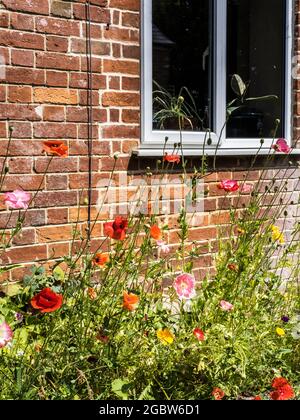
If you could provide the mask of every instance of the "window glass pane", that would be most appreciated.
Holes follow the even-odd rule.
[[[233,74],[239,74],[248,87],[245,96],[246,98],[270,95],[276,95],[279,99],[268,99],[245,102],[241,109],[234,112],[227,126],[227,137],[236,138],[272,138],[274,134],[275,121],[278,117],[282,122],[276,135],[283,136],[284,85],[285,27],[285,0],[228,0],[228,17],[227,28],[228,36],[227,43],[228,47],[227,68],[228,85],[227,90],[227,103],[236,97],[230,85],[230,79]]]
[[[165,110],[169,108],[173,98],[178,97],[181,93],[185,100],[179,104],[182,108],[182,112],[188,117],[183,124],[184,130],[202,131],[210,127],[211,103],[211,70],[210,23],[211,13],[210,8],[211,0],[152,0],[153,10],[153,128],[179,130],[178,120],[174,113],[168,114]],[[173,109],[177,102],[173,100]],[[187,90],[180,91],[185,86]]]

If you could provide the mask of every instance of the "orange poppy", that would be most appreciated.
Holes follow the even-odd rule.
[[[52,141],[45,141],[43,144],[44,148],[43,150],[47,153],[65,158],[66,157],[68,157],[68,146],[66,146],[63,142],[59,140],[53,140],[55,141],[50,140]]]
[[[97,293],[95,289],[91,287],[90,286],[87,290],[88,295],[91,300],[96,300],[97,298]]]
[[[92,261],[93,265],[102,268],[109,262],[109,255],[107,254],[99,253],[95,255]]]
[[[139,297],[136,295],[132,293],[127,293],[125,290],[123,293],[123,308],[128,310],[130,311],[134,311],[137,307],[139,303]]]
[[[163,160],[168,163],[179,164],[181,160],[181,156],[177,155],[169,155],[167,154],[165,155]]]
[[[161,229],[156,225],[152,225],[150,231],[150,235],[153,239],[157,240],[161,240],[162,238],[162,233]]]

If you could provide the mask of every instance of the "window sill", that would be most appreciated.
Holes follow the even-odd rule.
[[[260,149],[259,151],[254,148],[243,148],[239,149],[229,148],[219,148],[217,151],[213,148],[205,148],[204,153],[202,148],[183,148],[183,153],[185,157],[201,157],[203,154],[207,156],[229,156],[233,157],[244,156],[266,156],[270,154],[270,148]],[[160,157],[167,153],[171,155],[174,149],[165,148],[161,147],[154,147],[143,145],[139,149],[133,150],[132,154],[139,157],[155,158]],[[294,149],[289,156],[300,156],[300,149]],[[276,156],[283,156],[287,157],[287,155],[282,153],[276,153]],[[175,152],[181,156],[181,150]]]

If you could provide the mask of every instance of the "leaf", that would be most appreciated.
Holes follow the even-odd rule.
[[[55,279],[63,282],[65,277],[65,273],[62,269],[62,268],[58,266],[53,270],[53,274],[55,278]]]
[[[128,386],[129,382],[125,380],[121,379],[117,379],[112,382],[112,390],[114,393],[114,394],[118,396],[124,400],[127,400],[128,398],[128,393],[126,393],[126,387]]]
[[[235,106],[237,107],[231,107],[227,108],[227,115],[228,117],[232,115],[231,114],[235,111],[241,107],[239,106]]]
[[[10,297],[16,296],[17,295],[21,292],[22,286],[18,283],[7,283],[0,286],[0,291],[6,295]]]
[[[153,397],[150,392],[151,392],[151,384],[148,384],[145,388],[141,393],[138,398],[138,400],[153,400]]]
[[[263,96],[250,98],[245,99],[245,102],[257,101],[261,101],[273,99],[278,99],[278,96],[274,95],[265,95],[267,96]]]
[[[240,97],[242,97],[244,94],[246,90],[246,86],[242,79],[239,75],[235,74],[232,77],[231,82],[231,86],[233,91]]]

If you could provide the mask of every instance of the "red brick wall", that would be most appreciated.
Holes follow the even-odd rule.
[[[33,192],[39,185],[49,158],[42,155],[42,141],[48,139],[62,139],[69,145],[70,155],[67,159],[53,159],[43,183],[43,190],[36,198],[26,218],[24,233],[14,240],[14,245],[7,253],[5,261],[24,263],[25,268],[31,265],[33,261],[53,259],[69,253],[69,240],[72,235],[72,224],[77,218],[77,207],[81,197],[80,228],[84,236],[87,221],[86,190],[88,185],[87,128],[87,78],[85,1],[33,0],[2,0],[0,11],[0,54],[6,62],[5,76],[0,81],[0,151],[3,156],[7,142],[9,126],[13,128],[13,135],[8,163],[9,170],[3,189],[7,192],[19,187]],[[97,199],[96,186],[99,181],[108,178],[114,164],[114,153],[120,154],[116,164],[116,175],[123,173],[130,180],[139,177],[146,167],[155,168],[155,161],[139,161],[131,158],[131,150],[138,145],[140,136],[139,115],[140,91],[139,0],[91,0],[91,18],[94,120],[93,141],[93,205]],[[218,180],[226,178],[242,179],[249,162],[245,160],[223,159],[220,171],[207,175],[205,188],[207,192],[204,215],[195,219],[190,239],[203,242],[203,255],[196,264],[198,276],[202,276],[212,264],[211,252],[214,248],[217,223],[227,223],[228,212],[219,212],[225,201],[217,187]],[[104,208],[93,236],[93,245],[97,246],[103,233],[103,222],[109,208]],[[169,242],[177,243],[175,214],[167,220],[170,227]],[[3,205],[0,215],[0,228],[6,226],[8,215]],[[256,180],[263,166],[262,162],[250,175],[250,180]],[[13,279],[23,276],[24,268],[13,271]],[[297,181],[295,174],[288,187],[293,190]],[[170,174],[165,181],[171,185],[174,174]],[[12,227],[16,219],[12,218],[7,227]],[[276,173],[271,169],[268,176],[272,176]],[[82,197],[80,192],[83,187],[84,191]]]

